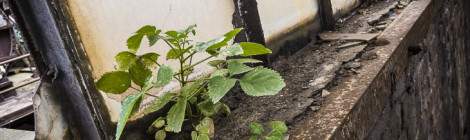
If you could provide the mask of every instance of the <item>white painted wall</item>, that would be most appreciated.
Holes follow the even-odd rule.
[[[333,12],[335,15],[338,14],[343,15],[348,13],[356,7],[359,6],[360,2],[359,0],[331,0],[331,1]]]
[[[104,73],[110,71],[114,70],[114,56],[121,51],[127,50],[125,43],[128,37],[140,27],[148,24],[153,25],[164,30],[177,29],[183,29],[188,26],[194,24],[198,25],[198,36],[192,39],[196,41],[205,41],[219,36],[233,28],[232,21],[232,15],[234,12],[234,7],[233,0],[69,0],[68,3],[73,19],[75,22],[87,54],[91,62],[93,74],[96,79]],[[318,5],[317,0],[292,0],[286,1],[264,0],[257,0],[260,17],[265,37],[268,43],[275,38],[313,20],[318,14]],[[117,120],[120,108],[120,96],[114,96],[103,94],[111,114],[112,120]],[[355,5],[357,0],[332,0],[332,4],[335,12],[343,11]],[[154,51],[164,54],[169,50],[162,42],[151,48],[144,46],[148,43],[143,43],[142,49],[139,53]],[[196,67],[197,74],[208,72],[212,70],[207,66]],[[175,65],[176,63],[160,59],[160,63],[171,64]],[[196,56],[197,60],[206,56]]]
[[[96,79],[104,73],[110,71],[114,70],[114,56],[121,51],[127,50],[125,42],[130,35],[142,26],[149,24],[154,25],[164,30],[183,29],[189,25],[196,24],[198,30],[197,37],[193,38],[196,41],[205,41],[222,35],[233,28],[232,22],[232,15],[234,11],[234,5],[232,0],[70,0],[68,3],[74,21],[75,21],[86,52],[91,62],[94,77]],[[118,117],[120,108],[120,100],[123,97],[103,94],[111,115],[112,120],[116,121]],[[163,43],[159,44],[155,47],[150,48],[145,45],[148,43],[142,43],[142,49],[139,53],[154,51],[164,54],[169,50]],[[196,67],[196,72],[201,73],[211,71],[208,66]],[[166,63],[177,64],[174,62],[167,62],[162,56],[159,63]],[[197,60],[206,56],[196,56]]]
[[[309,21],[313,20],[318,13],[318,5],[317,0],[288,0],[284,1],[266,0],[257,0],[258,4],[258,9],[266,41],[269,42],[274,39],[278,36],[290,31],[304,24]]]

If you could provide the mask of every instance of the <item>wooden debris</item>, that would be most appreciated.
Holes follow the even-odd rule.
[[[380,11],[375,14],[374,16],[370,17],[367,23],[372,26],[376,24],[382,20],[383,19],[389,17],[389,13],[394,11],[394,9],[398,7],[398,2],[395,3]]]
[[[331,32],[327,32],[325,33],[321,33],[319,36],[321,40],[332,41],[338,40],[353,41],[366,41],[368,42],[376,38],[379,34],[377,33],[341,33]]]
[[[352,47],[360,45],[364,43],[364,41],[354,41],[352,42],[347,42],[337,47],[337,49],[340,49]]]

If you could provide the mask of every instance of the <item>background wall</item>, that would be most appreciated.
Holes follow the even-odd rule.
[[[196,41],[206,41],[221,35],[234,28],[232,23],[235,5],[233,0],[142,0],[138,1],[132,0],[101,0],[97,1],[81,0],[66,1],[71,13],[72,19],[75,23],[81,40],[91,65],[93,76],[96,79],[106,72],[114,70],[114,57],[118,52],[126,50],[126,41],[128,37],[140,27],[148,24],[153,25],[164,30],[172,30],[183,29],[191,24],[197,24],[198,37],[192,38]],[[258,9],[260,18],[266,41],[269,42],[287,35],[295,29],[304,30],[298,28],[303,25],[311,23],[318,15],[318,5],[317,0],[298,0],[286,1],[258,0]],[[112,120],[117,121],[120,108],[120,101],[124,96],[116,95],[103,94]],[[169,50],[164,43],[160,43],[153,47],[146,47],[146,43],[142,43],[140,54],[152,51],[156,51],[160,54],[165,54]],[[356,2],[332,0],[333,5],[337,11],[343,11],[339,9],[352,9]],[[197,74],[209,73],[212,69],[206,65],[195,68]],[[163,56],[159,59],[160,63],[165,63],[176,68],[175,62],[165,60]],[[177,87],[174,83],[173,85],[165,88],[170,89]],[[196,59],[204,58],[205,56],[198,55]],[[289,50],[290,46],[285,49]]]

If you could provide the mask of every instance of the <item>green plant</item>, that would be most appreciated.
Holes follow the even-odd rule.
[[[133,115],[141,113],[145,114],[161,110],[168,106],[172,107],[162,112],[167,112],[166,116],[161,116],[155,120],[149,128],[148,132],[155,135],[155,139],[160,140],[165,139],[167,133],[180,133],[184,122],[190,123],[194,128],[191,134],[193,140],[205,140],[211,138],[214,134],[213,116],[222,113],[229,114],[230,110],[228,106],[220,101],[226,94],[238,82],[246,94],[254,96],[276,95],[285,85],[283,79],[277,72],[260,66],[256,67],[251,67],[245,64],[254,63],[260,63],[261,61],[249,58],[240,58],[271,53],[271,50],[260,44],[248,42],[230,43],[233,38],[243,29],[235,29],[218,38],[203,43],[193,43],[189,36],[196,36],[195,25],[180,31],[169,31],[163,32],[154,26],[147,25],[141,28],[127,40],[128,51],[119,52],[116,56],[117,70],[105,74],[95,83],[101,91],[114,94],[120,94],[131,88],[137,92],[127,96],[122,103],[122,108],[116,130],[115,139],[119,139],[128,119]],[[154,52],[136,55],[144,38],[148,40],[149,46],[153,46],[161,39],[170,49],[166,55],[166,59],[178,62],[178,68],[176,72],[167,65],[161,64],[157,61],[160,57],[159,53]],[[156,98],[149,107],[139,112],[138,109],[142,100],[146,95],[153,96],[147,92],[154,88],[160,88],[170,83],[173,79],[177,80],[182,88],[177,92],[170,92]],[[193,72],[194,67],[207,61],[216,70],[210,75],[195,79],[190,79],[189,75]],[[196,53],[208,53],[208,57],[197,61],[192,58]],[[211,59],[223,57],[239,57],[236,59]]]
[[[257,140],[261,139],[266,140],[283,140],[288,129],[284,122],[280,121],[273,121],[269,122],[270,131],[269,132],[265,132],[264,126],[262,124],[254,122],[251,123],[249,127],[250,127],[250,131],[252,135],[251,134],[250,140]]]

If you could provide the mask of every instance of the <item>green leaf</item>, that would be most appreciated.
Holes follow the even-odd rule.
[[[180,57],[190,49],[183,49],[185,50],[179,49],[174,48],[176,49],[171,49],[167,54],[166,58],[167,60],[172,59],[178,59]]]
[[[165,105],[171,101],[171,99],[176,95],[169,93],[165,93],[164,95],[158,98],[148,107],[144,110],[144,113],[147,114],[158,111],[159,110],[165,106]]]
[[[251,136],[250,135],[249,140],[258,140],[258,137],[260,137],[256,135],[255,136]]]
[[[136,55],[134,53],[126,51],[125,51],[118,53],[115,57],[115,61],[117,62],[118,66],[118,70],[125,71],[127,71],[129,68],[137,59]]]
[[[165,34],[172,38],[177,39],[178,39],[179,33],[176,31],[169,31],[165,32]]]
[[[122,71],[116,71],[112,72],[106,73],[97,81],[96,85],[98,89],[104,92],[109,93],[119,94],[125,92],[131,85],[131,78],[129,74],[129,73]]]
[[[213,61],[209,61],[208,64],[213,67],[220,67],[221,65],[222,64],[226,62],[225,60],[211,60]]]
[[[184,32],[186,35],[190,33],[193,33],[191,34],[196,35],[196,30],[195,30],[197,26],[198,25],[193,24],[195,25],[191,25],[187,27],[184,31]]]
[[[285,84],[280,74],[275,71],[265,68],[259,67],[245,74],[240,80],[240,85],[244,92],[245,91],[247,95],[255,96],[259,96],[274,95],[278,93],[284,86],[285,88]]]
[[[217,51],[222,47],[228,45],[228,42],[234,38],[242,29],[243,28],[237,28],[231,31],[226,33],[223,37],[219,38],[213,40],[211,44],[207,49],[206,47],[206,52],[207,52],[212,55],[217,55]]]
[[[232,45],[231,45],[222,49],[220,52],[220,54],[224,55],[225,56],[234,56],[238,55],[243,54],[243,50],[241,46],[238,44],[234,44]]]
[[[235,29],[234,29],[226,33],[224,36],[225,37],[224,42],[227,42],[235,38],[238,33],[244,29],[242,28],[237,28]]]
[[[203,101],[198,104],[197,103],[197,107],[201,113],[202,114],[207,117],[210,117],[216,114],[218,112],[215,109],[215,104],[211,103],[213,102],[209,100],[204,100],[206,101]]]
[[[140,47],[142,41],[143,35],[141,34],[136,34],[134,35],[129,38],[128,37],[127,44],[128,48],[130,52],[135,53],[137,52]]]
[[[184,121],[185,111],[186,109],[187,99],[183,97],[179,97],[176,103],[176,104],[173,105],[169,111],[167,117],[167,123],[166,130],[177,133],[181,132],[181,128]]]
[[[227,69],[219,69],[217,70],[212,73],[210,78],[212,78],[218,76],[226,77],[229,72],[229,70]]]
[[[157,118],[152,124],[152,127],[158,128],[162,128],[165,124],[165,119],[161,117]]]
[[[155,65],[160,55],[156,53],[147,53],[145,54],[140,57],[140,61],[147,67]]]
[[[255,69],[248,66],[237,61],[228,61],[228,68],[230,75],[231,75],[241,74],[252,70]]]
[[[264,131],[263,125],[259,123],[255,122],[251,122],[249,126],[251,134],[256,135],[261,135]]]
[[[165,65],[161,65],[158,72],[157,77],[155,82],[154,80],[154,84],[156,87],[160,87],[168,84],[171,82],[173,75],[173,71],[170,67]]]
[[[210,140],[210,138],[208,134],[199,134],[197,138],[197,140]]]
[[[199,92],[200,92],[200,90],[205,87],[202,87],[203,83],[204,85],[204,80],[201,79],[194,82],[188,83],[187,84],[187,85],[183,87],[182,88],[181,90],[182,94],[181,94],[182,96],[187,98],[189,99]]]
[[[271,129],[272,127],[272,131],[277,131],[281,133],[286,133],[288,131],[288,127],[286,125],[283,121],[271,121],[270,124]]]
[[[208,85],[208,94],[211,99],[212,102],[215,103],[219,102],[219,100],[223,98],[228,91],[230,91],[230,89],[232,89],[235,84],[237,80],[236,79],[228,78],[220,76],[217,76],[210,79]]]
[[[222,40],[223,42],[225,38],[223,37],[218,37],[220,38],[213,39],[207,42],[195,44],[197,45],[194,47],[194,51],[199,52],[206,51],[209,47],[213,47],[214,45],[218,45],[217,44],[222,42]]]
[[[152,76],[152,72],[144,66],[142,62],[137,61],[137,62],[130,67],[129,72],[131,76],[133,82],[138,85],[142,87],[143,87],[148,80]]]
[[[155,135],[155,140],[165,140],[166,136],[166,132],[164,130],[160,130],[156,132]]]
[[[119,140],[119,139],[126,124],[128,119],[131,115],[133,111],[136,107],[134,106],[138,105],[139,100],[141,100],[143,94],[141,93],[138,94],[130,95],[124,99],[123,104],[122,102],[122,107],[116,130],[115,140]]]
[[[248,63],[260,63],[264,62],[256,59],[246,58],[243,58],[239,59],[231,59],[226,61],[236,61],[243,64]]]
[[[191,140],[197,140],[198,135],[196,131],[192,131],[191,134]]]
[[[200,134],[207,134],[209,136],[213,136],[214,134],[214,123],[212,119],[208,117],[205,117],[204,119],[200,121],[200,122],[196,127],[196,131]]]
[[[142,27],[135,33],[140,34],[145,34],[143,35],[151,34],[155,33],[156,29],[156,27],[151,25],[146,25]]]
[[[146,36],[149,42],[149,46],[152,46],[159,40],[158,35],[160,34],[161,30],[157,30],[155,26],[150,25],[146,25],[142,27],[136,32],[136,35],[139,35]],[[139,44],[140,46],[140,43]]]
[[[243,48],[243,52],[242,56],[250,56],[257,55],[268,54],[272,53],[272,51],[264,46],[264,45],[256,43],[248,42],[243,42],[239,43],[242,48]]]
[[[218,114],[219,111],[223,111],[221,112],[228,116],[231,112],[230,108],[226,104],[219,102],[218,103],[217,102],[215,106],[215,110]]]

